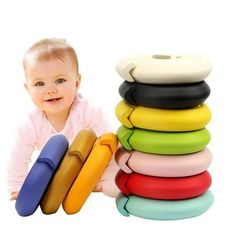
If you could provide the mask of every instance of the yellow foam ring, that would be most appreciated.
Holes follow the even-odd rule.
[[[97,138],[95,132],[91,130],[84,130],[80,131],[71,145],[67,153],[61,163],[55,174],[44,195],[41,201],[40,206],[44,214],[51,214],[56,212],[60,206],[65,197],[73,182],[76,178],[79,173],[91,150]]]
[[[133,126],[133,125],[129,118],[132,112],[134,111],[135,107],[134,107],[123,101],[120,101],[115,108],[115,113],[120,122],[124,125],[129,128],[132,128]]]
[[[175,132],[179,132],[192,131],[196,130],[201,129],[207,125],[211,118],[211,112],[206,104],[202,104],[196,107],[189,109],[172,110],[168,109],[148,108],[149,107],[136,106],[138,107],[131,106],[123,101],[122,101],[117,104],[115,110],[116,116],[123,125],[129,128],[135,127],[150,130],[160,131]]]
[[[89,156],[83,166],[78,176],[74,182],[67,195],[63,202],[63,208],[67,214],[73,214],[79,211],[100,179],[114,152],[116,151],[118,142],[115,134],[111,133],[107,133],[98,138]]]

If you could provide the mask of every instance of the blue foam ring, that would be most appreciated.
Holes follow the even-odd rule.
[[[118,210],[122,215],[128,217],[130,213],[135,216],[147,219],[156,220],[175,220],[184,219],[188,218],[195,217],[204,213],[210,208],[213,203],[214,199],[213,195],[209,189],[208,191],[201,196],[189,199],[181,200],[168,201],[164,200],[157,200],[139,197],[134,195],[126,196],[121,193],[118,196],[116,200],[116,205]]]
[[[37,208],[44,193],[52,177],[61,161],[65,155],[68,149],[69,143],[64,135],[58,134],[60,135],[55,135],[50,138],[42,150],[40,154],[27,176],[22,186],[16,201],[15,207],[17,212],[20,216],[28,216],[34,213]]]

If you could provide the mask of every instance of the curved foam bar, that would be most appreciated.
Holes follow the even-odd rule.
[[[117,132],[117,136],[120,142],[125,149],[130,150],[135,150],[143,152],[158,154],[168,154],[172,155],[183,154],[187,154],[197,152],[203,150],[210,141],[210,134],[206,128],[200,129],[202,130],[175,133],[171,132],[160,132],[134,128],[129,129],[124,126],[120,126]]]
[[[72,184],[74,180],[75,180],[88,156],[96,140],[96,134],[91,130],[81,130],[78,134],[74,140],[54,176],[44,195],[40,204],[43,213],[47,214],[51,214],[56,212],[60,206]]]
[[[128,174],[120,170],[117,174],[115,181],[118,187],[124,195],[135,195],[146,198],[168,200],[173,200],[186,199],[196,197],[202,194],[207,191],[211,184],[211,178],[210,174],[206,171],[197,175],[185,177],[168,178],[166,177],[156,177],[140,174],[135,172]]]
[[[194,107],[199,105],[203,103],[207,99],[210,94],[210,89],[206,82],[204,81],[196,83],[184,84],[140,84],[142,83],[124,81],[119,88],[119,92],[121,96],[125,101],[131,105],[148,107],[166,109],[185,109]]]
[[[27,176],[23,184],[16,201],[15,208],[19,215],[24,216],[28,216],[34,213],[37,208],[42,197],[57,167],[64,156],[68,148],[68,142],[64,135],[55,135],[50,138],[40,153],[40,154]]]
[[[129,216],[129,214],[147,219],[158,220],[175,220],[184,219],[188,218],[195,217],[204,213],[210,208],[213,203],[214,199],[213,195],[209,189],[207,192],[202,195],[198,197],[189,199],[172,201],[166,200],[157,200],[139,197],[137,196],[131,196],[127,197],[120,193],[116,200],[116,206],[120,213],[124,216]]]
[[[116,135],[111,133],[107,133],[98,138],[95,144],[80,173],[74,182],[67,195],[63,202],[63,208],[67,214],[74,214],[80,210],[94,188],[101,178],[104,171],[117,147],[118,142],[117,141]]]
[[[188,56],[182,55],[178,56],[170,55],[151,55],[149,56],[136,56],[123,59],[118,62],[116,66],[116,69],[119,75],[124,79],[130,82],[135,82],[150,84],[170,84],[189,83],[193,83],[202,81],[210,74],[211,70],[211,65],[207,60],[200,57],[192,55]]]
[[[163,155],[153,154],[135,151],[128,151],[120,146],[115,155],[115,160],[118,165],[124,172],[128,173],[134,172],[142,174],[151,176],[168,177],[181,177],[195,175],[203,172],[208,169],[212,161],[212,155],[209,149],[205,148],[204,150],[192,154],[182,155],[174,156],[176,155]]]
[[[190,109],[172,110],[166,109],[150,108],[139,106],[137,107],[131,106],[122,100],[117,105],[115,109],[115,113],[119,121],[125,126],[129,128],[135,127],[144,129],[160,131],[175,132],[192,131],[201,129],[207,125],[211,118],[211,112],[207,105],[203,104],[196,107]]]

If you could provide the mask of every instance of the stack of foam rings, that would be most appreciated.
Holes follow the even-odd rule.
[[[105,133],[98,138],[93,130],[87,129],[79,132],[70,146],[69,146],[67,138],[61,134],[52,136],[41,151],[39,156],[29,172],[20,190],[15,206],[17,213],[21,216],[28,216],[34,213],[40,205],[43,214],[55,214],[61,205],[67,214],[74,214],[80,211],[80,210],[100,179],[106,167],[117,148],[117,139],[115,134],[111,133]]]
[[[118,89],[122,99],[117,105],[115,111],[117,117],[122,124],[117,131],[117,135],[120,145],[115,155],[115,159],[120,168],[116,178],[116,183],[121,192],[115,202],[120,213],[125,216],[132,215],[148,219],[159,220],[178,220],[197,216],[207,211],[213,203],[213,195],[209,189],[211,182],[211,176],[207,169],[211,165],[212,155],[207,145],[210,140],[210,134],[206,127],[211,118],[210,108],[204,103],[210,93],[210,88],[204,79],[211,73],[211,66],[208,61],[198,56],[182,56],[154,55],[150,56],[131,57],[121,60],[116,67],[118,74],[125,80]]]

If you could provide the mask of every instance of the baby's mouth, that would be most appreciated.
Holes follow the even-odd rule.
[[[55,98],[44,100],[47,102],[56,102],[62,99],[61,97],[59,98]]]

